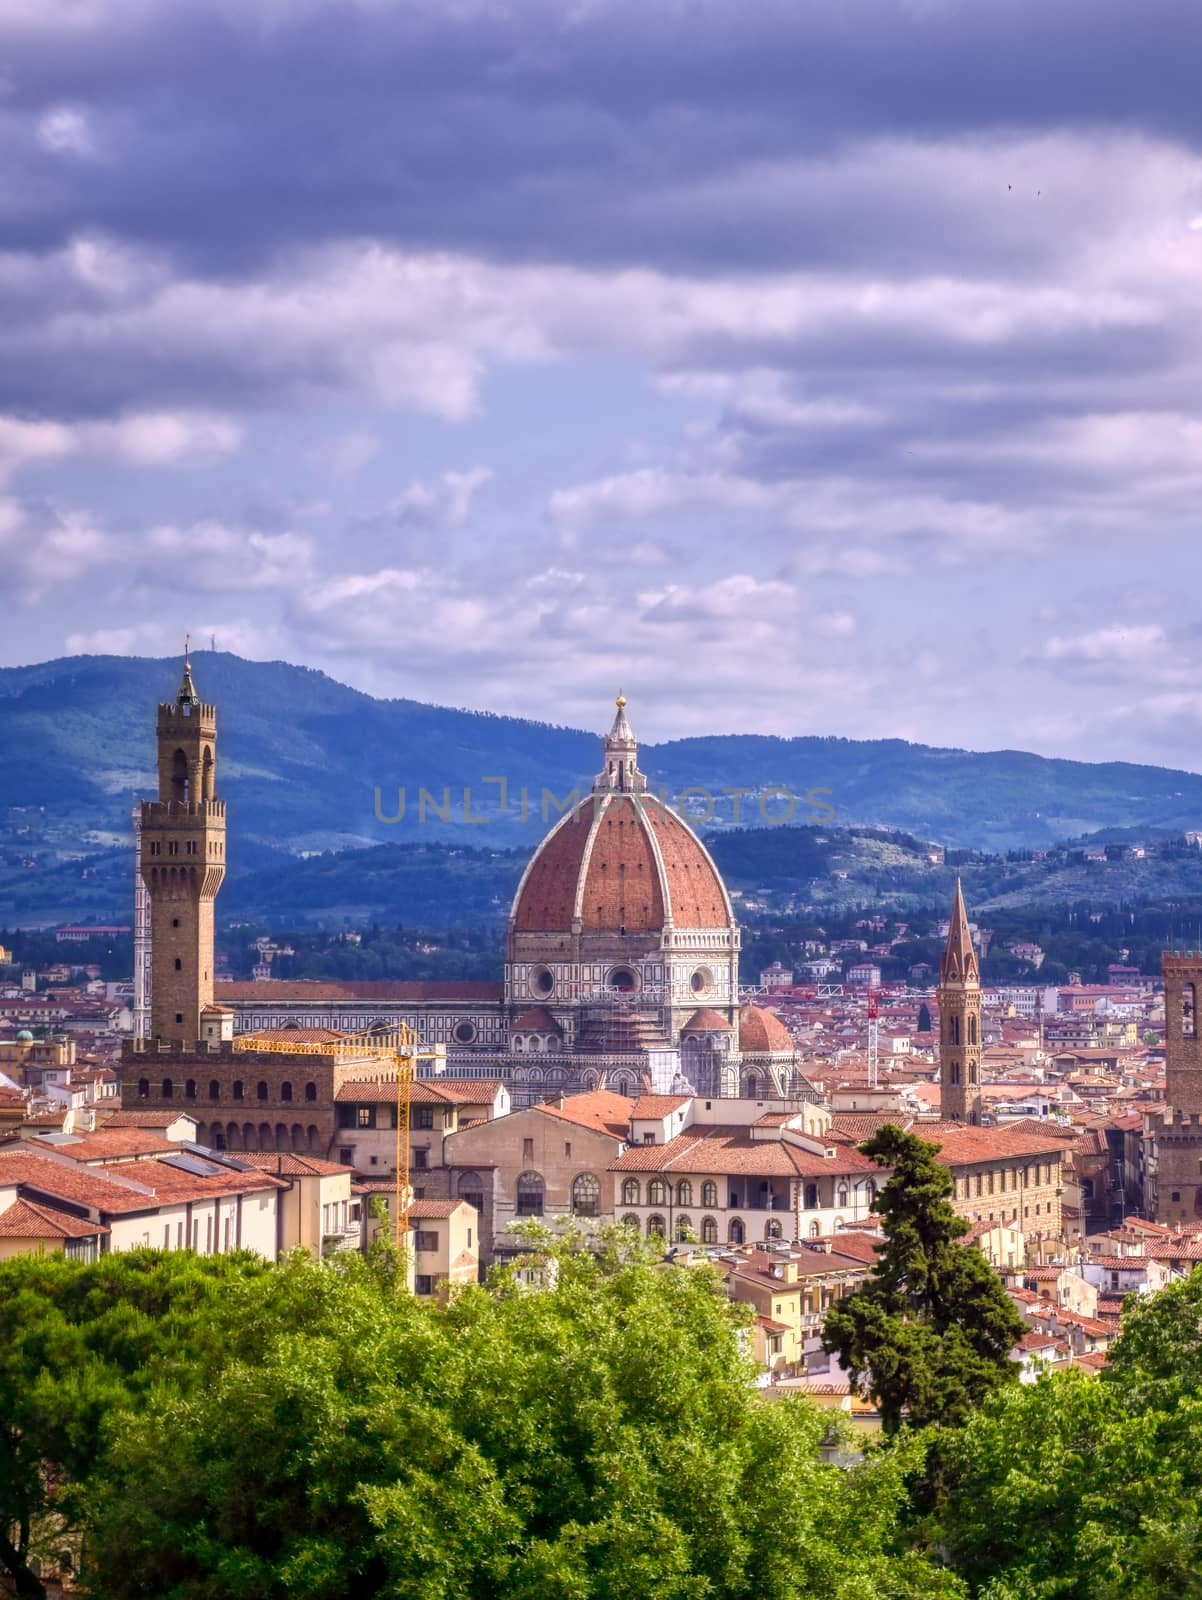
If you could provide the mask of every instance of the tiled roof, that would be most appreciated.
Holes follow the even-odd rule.
[[[858,1112],[833,1112],[831,1122],[834,1130],[854,1137],[858,1141],[867,1141],[882,1127],[890,1124],[900,1127],[905,1132],[914,1128],[914,1116],[903,1112]]]
[[[412,1201],[409,1208],[410,1220],[430,1220],[450,1218],[461,1204],[466,1203],[458,1199],[418,1199]]]
[[[435,1089],[447,1100],[462,1104],[484,1104],[495,1100],[504,1083],[500,1078],[459,1078],[448,1076],[440,1076],[434,1079],[420,1079],[415,1081],[428,1084]]]
[[[631,1115],[633,1119],[659,1120],[690,1104],[691,1096],[679,1095],[644,1093],[635,1101],[631,1102]]]
[[[177,1145],[155,1132],[135,1126],[107,1127],[88,1133],[50,1140],[34,1135],[24,1141],[25,1149],[36,1150],[43,1147],[68,1160],[84,1163],[125,1162],[153,1154],[169,1154],[178,1149]]]
[[[602,1132],[624,1141],[629,1137],[629,1123],[633,1102],[630,1098],[608,1090],[600,1089],[565,1097],[555,1102],[542,1103],[533,1108],[542,1113]]]
[[[939,1159],[945,1164],[959,1165],[1038,1155],[1062,1155],[1065,1150],[1064,1141],[1039,1134],[1029,1134],[1006,1127],[984,1128],[948,1121],[916,1125],[915,1130],[926,1143],[940,1146]]]
[[[158,1205],[240,1192],[255,1192],[284,1186],[266,1173],[237,1171],[221,1166],[210,1176],[194,1175],[153,1158],[118,1166],[94,1167],[70,1164],[25,1148],[0,1151],[0,1182],[13,1182],[38,1192],[109,1214],[126,1214],[157,1209]]]
[[[0,1214],[0,1238],[73,1238],[94,1237],[110,1231],[106,1224],[86,1221],[47,1205],[34,1203],[20,1197]]]
[[[256,1042],[289,1044],[312,1043],[336,1043],[348,1038],[346,1032],[320,1027],[301,1027],[270,1028],[239,1035],[240,1042],[245,1046]],[[381,1044],[382,1053],[385,1047]]]
[[[687,1129],[663,1145],[634,1146],[610,1166],[612,1171],[669,1171],[678,1174],[772,1177],[818,1177],[830,1174],[881,1172],[876,1164],[853,1149],[841,1150],[835,1158],[820,1157],[784,1141],[752,1139],[744,1127],[698,1126]]]
[[[284,1177],[299,1176],[326,1176],[350,1173],[353,1169],[348,1166],[302,1154],[283,1152],[262,1152],[238,1151],[238,1159],[254,1166],[261,1171]]]
[[[258,980],[251,982],[220,982],[216,992],[221,1001],[248,1002],[301,1001],[315,1003],[332,1000],[379,1002],[431,1001],[496,1002],[502,999],[503,986],[496,982],[465,980],[422,981],[388,980],[365,980],[349,982],[337,982],[321,980]]]
[[[181,1109],[172,1110],[137,1109],[131,1110],[118,1109],[101,1113],[104,1129],[128,1127],[150,1129],[168,1127],[181,1116],[188,1116],[196,1120],[195,1113]]]

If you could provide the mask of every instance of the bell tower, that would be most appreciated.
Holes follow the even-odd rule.
[[[946,946],[941,958],[939,983],[941,1112],[943,1119],[979,1124],[981,1119],[980,1070],[981,1054],[981,1010],[982,1000],[978,960],[973,946],[960,883],[958,878]]]
[[[175,701],[158,705],[157,726],[158,799],[141,804],[141,871],[151,905],[151,1040],[193,1046],[201,1039],[201,1012],[213,999],[214,943],[214,901],[224,876],[226,818],[224,803],[215,798],[216,711],[214,705],[201,702],[195,690],[186,648],[182,680]]]

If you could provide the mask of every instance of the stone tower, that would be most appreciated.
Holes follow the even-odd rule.
[[[1202,1039],[1199,1035],[1198,997],[1202,990],[1202,952],[1164,953],[1162,960],[1165,995],[1166,1104],[1156,1134],[1155,1219],[1167,1223],[1193,1222],[1202,1216]]]
[[[941,1114],[945,1119],[977,1124],[981,1121],[980,1069],[981,1051],[981,990],[978,960],[972,942],[960,883],[958,878],[946,946],[941,958],[939,983]]]
[[[176,701],[159,704],[157,722],[158,798],[141,804],[141,870],[151,907],[151,1039],[192,1046],[202,1038],[201,1013],[213,1000],[214,900],[224,876],[226,818],[224,803],[215,798],[216,707],[200,702],[193,684],[188,656]]]

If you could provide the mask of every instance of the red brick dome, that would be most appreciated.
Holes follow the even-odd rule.
[[[707,851],[685,822],[653,797],[610,792],[591,795],[555,826],[536,851],[519,886],[510,920],[514,932],[570,932],[577,921],[582,930],[655,931],[669,924],[676,929],[711,929],[731,927],[734,918],[723,882]]]
[[[730,1022],[713,1008],[702,1008],[692,1014],[681,1030],[682,1034],[697,1032],[733,1031]]]
[[[769,1010],[747,1003],[739,1009],[739,1049],[744,1054],[757,1054],[787,1052],[792,1053],[794,1049],[794,1042],[788,1030],[778,1017]]]

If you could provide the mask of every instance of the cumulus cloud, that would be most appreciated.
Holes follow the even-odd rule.
[[[75,641],[154,649],[145,617],[194,604],[241,646],[317,661],[366,686],[564,718],[593,705],[599,685],[650,680],[649,725],[895,733],[1108,754],[1183,726],[1197,586],[1196,509],[1202,486],[1202,111],[1192,69],[1202,23],[1173,0],[1068,0],[1058,7],[865,0],[851,28],[839,6],[477,0],[299,1],[12,0],[0,10],[0,146],[0,550],[17,604],[5,647],[15,660]],[[1163,599],[1126,627],[1133,565],[1159,573]],[[1129,706],[1161,709],[1113,717],[1118,679]],[[923,691],[898,704],[906,673]]]

